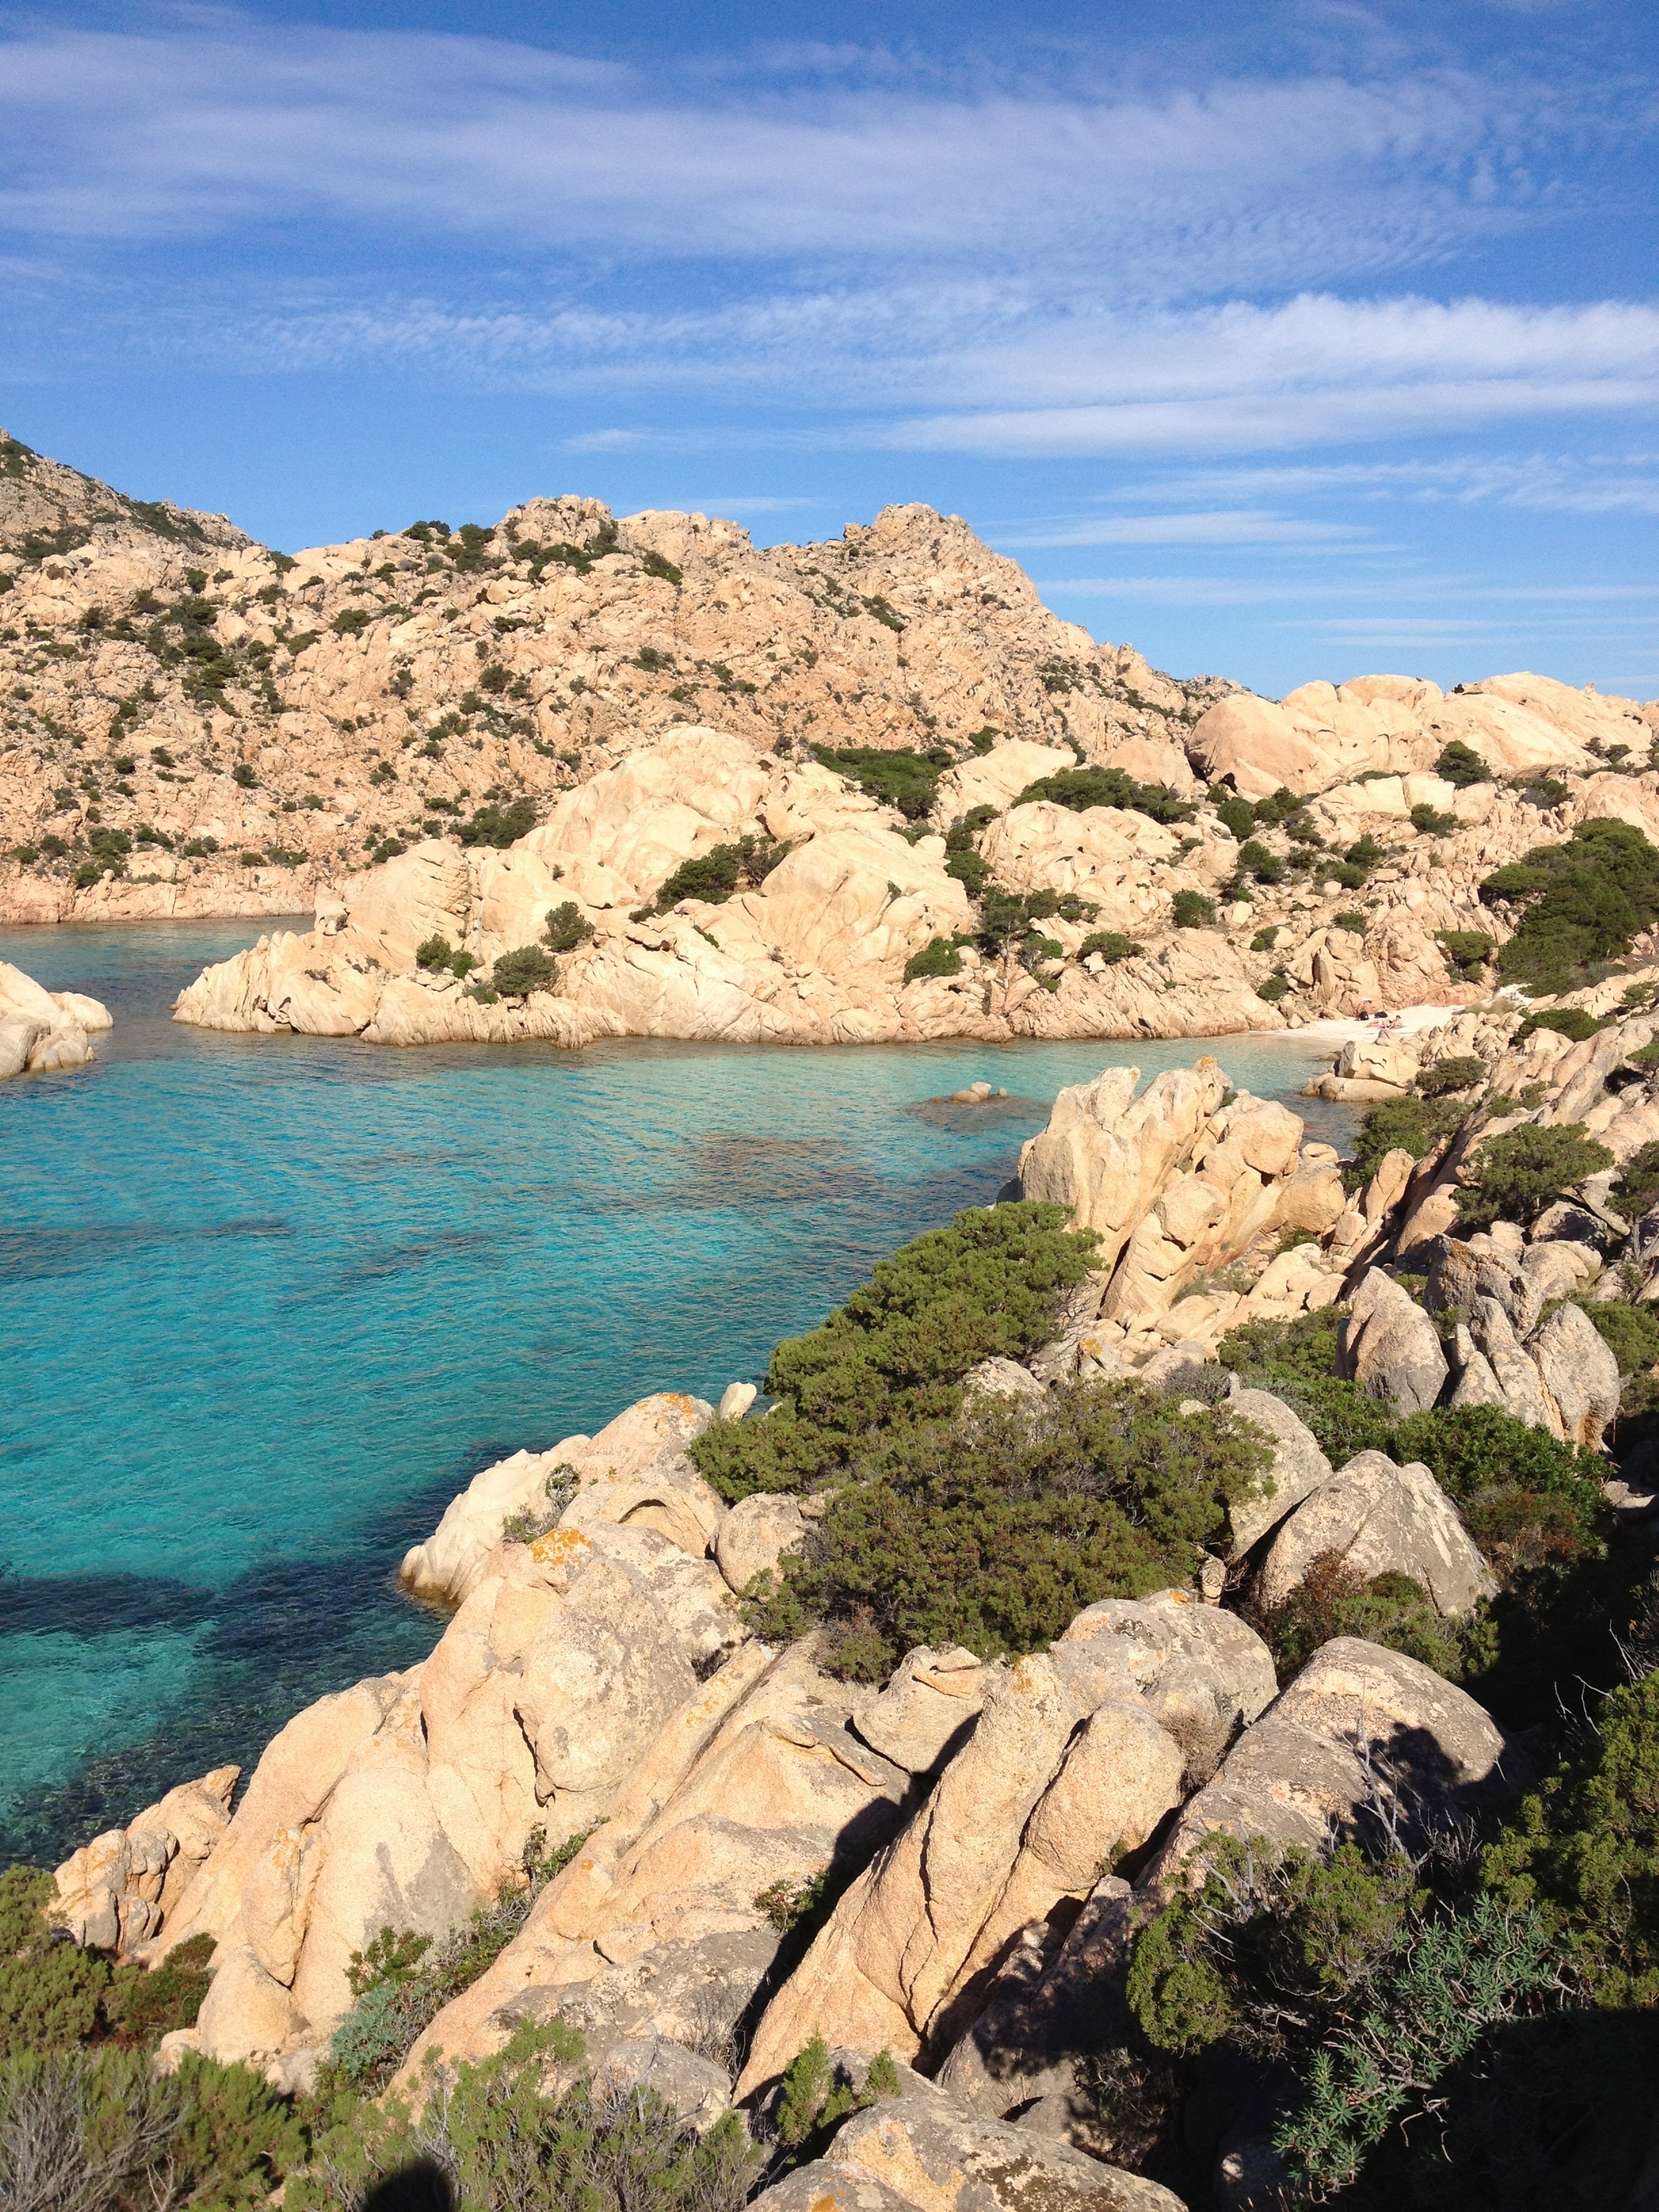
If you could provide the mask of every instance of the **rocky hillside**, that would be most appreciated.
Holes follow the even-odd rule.
[[[1212,678],[1180,684],[1049,614],[1018,566],[991,553],[963,522],[921,507],[893,508],[824,544],[757,550],[737,524],[651,512],[619,520],[591,500],[533,500],[491,526],[435,523],[289,556],[252,544],[221,519],[131,501],[9,439],[0,449],[0,920],[292,912],[379,848],[525,800],[533,821],[552,799],[680,724],[715,724],[755,756],[819,744],[965,750],[977,732],[1076,745],[1144,779],[1188,782],[1183,739],[1206,707],[1236,687]]]
[[[287,1725],[235,1803],[233,1769],[184,1785],[59,1869],[55,1906],[77,1942],[128,1960],[122,1992],[195,1990],[159,2064],[250,2063],[294,2098],[307,2129],[262,2153],[296,2205],[356,2205],[374,2177],[419,2155],[506,2202],[506,2112],[539,2111],[547,2160],[579,2118],[596,2160],[628,2098],[687,2166],[665,2204],[885,2212],[1172,2212],[1327,2203],[1499,2208],[1649,2205],[1659,1966],[1655,1407],[1659,1406],[1659,969],[1648,968],[1531,1020],[1508,1006],[1459,1014],[1386,1068],[1349,1170],[1284,1107],[1237,1094],[1212,1060],[1139,1084],[1128,1069],[1063,1093],[1021,1162],[1024,1202],[969,1213],[898,1254],[829,1326],[777,1349],[761,1415],[753,1388],[642,1400],[601,1430],[485,1469],[402,1565],[405,1584],[452,1616],[423,1666],[342,1689]],[[373,2100],[393,2081],[427,2112],[422,2132]]]

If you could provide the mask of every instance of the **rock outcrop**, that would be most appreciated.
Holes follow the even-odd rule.
[[[79,1067],[96,1058],[88,1035],[112,1028],[112,1019],[104,1005],[84,994],[69,992],[49,993],[18,968],[0,961],[0,1081],[27,1073],[44,1073]]]
[[[1006,1950],[1022,1928],[1082,1903],[1098,1879],[1104,1837],[1114,1856],[1136,1849],[1182,1800],[1183,1776],[1238,1717],[1253,1717],[1273,1693],[1273,1668],[1264,1646],[1240,1621],[1172,1595],[1139,1604],[1109,1602],[1085,1612],[1052,1650],[995,1671],[974,1730],[903,1833],[851,1887],[759,2026],[738,2089],[747,2091],[774,2077],[813,2033],[908,2059],[953,2044],[979,2011]]]
[[[1058,1094],[1046,1129],[1022,1147],[1018,1188],[1023,1197],[1066,1205],[1073,1225],[1099,1235],[1097,1314],[1071,1333],[1073,1357],[1143,1358],[1158,1345],[1193,1340],[1212,1346],[1228,1328],[1251,1318],[1284,1318],[1337,1299],[1342,1284],[1316,1243],[1305,1243],[1257,1266],[1248,1288],[1195,1291],[1201,1279],[1226,1270],[1258,1249],[1268,1232],[1335,1223],[1345,1200],[1332,1147],[1303,1143],[1303,1122],[1281,1105],[1235,1092],[1216,1060],[1204,1056],[1190,1069],[1165,1071],[1138,1094],[1139,1070],[1121,1066]]]
[[[1316,1559],[1334,1553],[1349,1571],[1366,1580],[1388,1572],[1403,1573],[1423,1588],[1441,1615],[1460,1617],[1468,1613],[1480,1597],[1496,1595],[1498,1585],[1454,1508],[1425,1466],[1414,1462],[1399,1465],[1378,1451],[1360,1453],[1310,1494],[1281,1527],[1266,1558],[1257,1587],[1258,1602],[1275,1607],[1303,1581]]]
[[[1324,1644],[1233,1747],[1214,1778],[1188,1801],[1139,1886],[1157,1894],[1192,1876],[1189,1863],[1206,1837],[1215,1832],[1321,1852],[1334,1838],[1429,1832],[1443,1819],[1504,1786],[1504,1738],[1474,1699],[1419,1662],[1369,1642],[1344,1637]]]

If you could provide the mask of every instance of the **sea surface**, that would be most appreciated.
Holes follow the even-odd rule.
[[[0,1085],[0,1857],[52,1861],[187,1777],[232,1759],[250,1766],[269,1734],[319,1694],[423,1656],[442,1623],[398,1595],[397,1563],[477,1470],[505,1454],[593,1430],[646,1391],[675,1388],[714,1399],[733,1379],[760,1380],[775,1340],[817,1323],[897,1243],[997,1194],[1059,1087],[1125,1062],[1151,1073],[1194,1060],[1205,1043],[977,1044],[806,1049],[632,1040],[568,1053],[544,1045],[384,1049],[349,1041],[228,1036],[173,1025],[167,1011],[182,985],[274,924],[245,921],[0,931],[0,953],[50,988],[89,991],[116,1015],[92,1068]],[[1289,1097],[1316,1063],[1308,1047],[1281,1040],[1222,1039],[1212,1048],[1238,1088]],[[988,1109],[928,1103],[981,1077],[1011,1094]],[[1343,1110],[1297,1101],[1322,1135],[1346,1134]]]

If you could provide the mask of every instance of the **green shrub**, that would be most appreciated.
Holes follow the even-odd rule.
[[[1557,1033],[1574,1042],[1581,1042],[1598,1033],[1609,1024],[1604,1020],[1597,1020],[1581,1007],[1562,1007],[1554,1009],[1528,1012],[1517,1028],[1513,1042],[1519,1042],[1540,1029]]]
[[[748,835],[733,843],[720,844],[682,863],[660,886],[648,910],[663,915],[682,899],[696,899],[709,903],[724,903],[743,885],[758,885],[788,855],[789,845]]]
[[[1445,836],[1457,830],[1460,825],[1455,815],[1441,812],[1425,801],[1412,806],[1409,817],[1413,831],[1419,835]]]
[[[1364,935],[1366,921],[1364,915],[1357,911],[1345,910],[1335,915],[1333,920],[1333,926],[1352,934]]]
[[[1279,931],[1279,925],[1266,926],[1256,932],[1251,940],[1249,948],[1252,951],[1263,952],[1271,951],[1274,948]]]
[[[789,2156],[788,2165],[801,2164],[822,2155],[839,2126],[851,2115],[876,2103],[882,2096],[897,2094],[898,2076],[890,2053],[883,2050],[872,2060],[861,2088],[847,2073],[831,2066],[828,2048],[821,2034],[815,2034],[785,2069],[781,2082],[775,2119],[778,2139]]]
[[[183,854],[188,857],[207,857],[216,854],[219,849],[217,839],[210,837],[201,837],[187,841],[182,848]]]
[[[641,558],[642,569],[646,574],[667,581],[677,587],[683,583],[683,573],[679,567],[653,549],[647,550]]]
[[[1634,1223],[1659,1201],[1659,1142],[1650,1142],[1640,1147],[1624,1164],[1620,1176],[1609,1188],[1618,1211]]]
[[[1472,1156],[1470,1181],[1455,1193],[1462,1225],[1469,1230],[1486,1229],[1499,1218],[1525,1226],[1550,1202],[1576,1184],[1613,1164],[1613,1156],[1606,1146],[1589,1138],[1582,1122],[1552,1127],[1528,1124],[1487,1139]]]
[[[1638,830],[1620,822],[1594,820],[1579,824],[1565,844],[1540,847],[1486,878],[1480,888],[1482,900],[1518,902],[1524,908],[1516,933],[1498,953],[1498,966],[1506,981],[1520,982],[1534,993],[1554,994],[1570,988],[1588,966],[1627,951],[1635,936],[1659,916],[1659,854]]]
[[[1178,799],[1166,786],[1141,784],[1117,768],[1089,766],[1059,770],[1027,786],[1012,803],[1016,805],[1046,801],[1080,812],[1099,806],[1139,811],[1163,823],[1183,823],[1193,820],[1196,809]]]
[[[506,996],[520,996],[552,988],[556,980],[556,963],[537,945],[521,946],[497,957],[493,966],[491,980],[495,989]]]
[[[1353,1842],[1341,1844],[1326,1864],[1297,1847],[1279,1852],[1265,1841],[1216,1834],[1201,1845],[1185,1871],[1204,1875],[1146,1923],[1133,1943],[1126,1984],[1127,2000],[1143,2031],[1156,2047],[1189,2055],[1217,2043],[1226,2043],[1254,2057],[1279,2059],[1308,2054],[1349,2010],[1370,1998],[1376,1973],[1396,1952],[1425,1901],[1412,1863],[1402,1856],[1370,1861]]]
[[[1197,928],[1214,923],[1216,909],[1213,902],[1199,893],[1182,890],[1174,895],[1172,902],[1172,922],[1176,928]]]
[[[1196,1574],[1204,1547],[1224,1528],[1229,1503],[1254,1494],[1271,1455],[1261,1434],[1220,1406],[1185,1415],[1170,1400],[1130,1382],[1073,1384],[1051,1393],[1041,1405],[977,1399],[957,1418],[900,1431],[859,1462],[855,1480],[836,1491],[801,1553],[785,1557],[781,1586],[749,1604],[751,1621],[769,1641],[794,1636],[817,1623],[831,1628],[824,1664],[851,1679],[880,1680],[913,1645],[959,1644],[985,1658],[1030,1651],[1053,1641],[1083,1607],[1107,1596],[1133,1597]]]
[[[953,976],[963,972],[959,950],[955,939],[936,937],[930,939],[926,948],[908,957],[905,965],[902,980],[906,985],[918,979]]]
[[[1401,1148],[1419,1161],[1463,1126],[1472,1109],[1452,1099],[1407,1097],[1379,1103],[1365,1112],[1354,1140],[1353,1188],[1369,1177],[1389,1152]]]
[[[469,821],[457,825],[453,833],[460,843],[467,847],[506,848],[528,834],[537,825],[534,804],[528,797],[520,797],[504,806],[494,801],[477,807]]]
[[[783,1877],[769,1885],[755,1897],[754,1905],[781,1933],[787,1935],[819,1908],[829,1884],[829,1870],[826,1867],[807,1880],[797,1882]]]
[[[9,2205],[74,2212],[150,2212],[150,2208],[192,2204],[207,2212],[254,2212],[303,2161],[306,2139],[301,2125],[262,2077],[240,2066],[219,2066],[191,2052],[173,2075],[162,2077],[143,2053],[106,2047],[94,2051],[33,2052],[0,2066],[0,2169]]]
[[[240,787],[251,788],[256,785],[257,778],[252,766],[245,762],[238,762],[232,769],[232,779]]]
[[[1364,875],[1389,858],[1388,850],[1376,841],[1368,830],[1344,852],[1344,862],[1347,866],[1359,869]]]
[[[476,1909],[463,1926],[439,1941],[384,1926],[365,1951],[353,1951],[347,1975],[356,2002],[336,2026],[330,2050],[331,2063],[340,2076],[356,2087],[377,2090],[390,2080],[422,2032],[446,2005],[482,1978],[522,1929],[541,1891],[577,1856],[592,1832],[590,1826],[548,1852],[543,1829],[532,1830],[524,1850],[522,1881],[504,1888],[493,1902]]]
[[[1141,956],[1145,948],[1139,942],[1121,933],[1114,931],[1096,931],[1086,936],[1078,948],[1078,957],[1081,962],[1097,953],[1108,965],[1116,964],[1129,957]]]
[[[988,884],[981,895],[978,939],[983,949],[994,955],[1005,954],[1018,946],[1026,957],[1042,957],[1033,941],[1036,924],[1054,915],[1073,923],[1091,920],[1098,909],[1073,896],[1044,890],[1024,896],[1008,892],[995,884]],[[1061,949],[1054,943],[1054,955]]]
[[[872,1278],[818,1328],[777,1346],[769,1366],[764,1387],[776,1402],[764,1419],[713,1424],[690,1448],[698,1471],[729,1504],[757,1491],[811,1490],[848,1474],[855,1457],[891,1429],[951,1418],[961,1402],[961,1380],[969,1368],[993,1354],[1021,1358],[1050,1339],[1060,1298],[1087,1274],[1097,1239],[1093,1232],[1068,1232],[1065,1207],[1029,1202],[964,1212],[950,1227],[928,1232],[878,1264]]]
[[[954,755],[941,745],[921,752],[907,748],[849,747],[838,750],[817,744],[811,748],[815,759],[848,778],[872,798],[894,806],[908,821],[921,821],[931,811],[941,775],[956,763]]]
[[[1493,780],[1492,772],[1482,757],[1463,741],[1453,738],[1443,750],[1435,763],[1435,774],[1457,788],[1465,788]]]
[[[399,2096],[358,2106],[346,2120],[320,2136],[304,2173],[289,2179],[284,2212],[358,2212],[365,2202],[401,2202],[434,2172],[448,2200],[465,2207],[580,2208],[580,2212],[741,2212],[758,2160],[736,2114],[726,2113],[701,2136],[647,2086],[599,2095],[584,2079],[553,2095],[542,2089],[546,2074],[581,2058],[581,2036],[556,2021],[544,2028],[523,2021],[501,2051],[477,2064],[434,2063],[420,2088],[420,2116]]]
[[[104,2002],[105,2014],[118,2031],[137,2043],[153,2044],[167,2033],[194,2026],[210,1984],[208,1967],[217,1942],[213,1936],[203,1934],[173,1948],[160,1964],[150,1969],[131,1966],[116,1968]]]
[[[1494,1900],[1510,1911],[1536,1910],[1557,1942],[1568,1947],[1575,1973],[1594,2003],[1624,2011],[1659,2007],[1659,1674],[1650,1674],[1639,1682],[1613,1691],[1600,1706],[1594,1740],[1528,1797],[1502,1839],[1486,1853],[1481,1878]]]
[[[1578,1300],[1603,1340],[1613,1352],[1621,1374],[1627,1376],[1659,1364],[1659,1318],[1650,1306],[1632,1304],[1615,1300],[1601,1301]]]
[[[1217,817],[1235,838],[1242,843],[1252,836],[1256,826],[1255,811],[1243,797],[1232,796],[1222,800],[1216,807]]]
[[[1277,1003],[1287,994],[1290,988],[1287,979],[1280,975],[1276,974],[1270,976],[1256,988],[1257,997],[1270,1003]]]
[[[1253,1622],[1268,1644],[1281,1680],[1288,1680],[1321,1645],[1339,1637],[1357,1637],[1402,1652],[1455,1680],[1462,1671],[1462,1656],[1455,1626],[1442,1620],[1425,1589],[1403,1573],[1389,1571],[1367,1579],[1349,1568],[1340,1552],[1329,1551],[1313,1559],[1298,1585],[1276,1607]]]
[[[1485,1081],[1486,1064],[1475,1054],[1461,1054],[1438,1058],[1430,1067],[1419,1071],[1415,1086],[1421,1096],[1433,1100],[1470,1089]]]
[[[1432,1408],[1397,1423],[1385,1448],[1401,1465],[1417,1460],[1428,1466],[1439,1486],[1455,1503],[1480,1547],[1504,1581],[1547,1560],[1572,1559],[1597,1547],[1596,1527],[1604,1510],[1599,1483],[1601,1462],[1594,1453],[1583,1453],[1504,1411],[1488,1406]]]
[[[568,953],[595,936],[594,926],[586,921],[574,901],[565,901],[553,908],[547,915],[544,933],[546,941],[555,953]]]
[[[1240,848],[1237,863],[1240,874],[1247,872],[1257,882],[1271,885],[1281,881],[1285,872],[1283,861],[1267,847],[1255,839],[1249,839]]]
[[[1529,2014],[1556,1987],[1557,1970],[1547,1929],[1540,1915],[1524,1910],[1506,1913],[1484,1897],[1466,1911],[1402,1929],[1382,1972],[1369,1990],[1364,2018],[1345,2016],[1308,2063],[1306,2101],[1275,2130],[1274,2142],[1297,2179],[1322,2197],[1352,2185],[1368,2159],[1397,2126],[1436,2113],[1437,2086],[1494,2028]]]
[[[28,2053],[65,2050],[82,2043],[96,2027],[111,1972],[104,1960],[74,1945],[53,1941],[44,1915],[56,1888],[51,1875],[15,1865],[0,1876],[0,2061],[15,2061]]]
[[[428,969],[438,970],[448,969],[454,957],[453,950],[441,935],[434,934],[417,946],[416,955],[417,965]]]
[[[343,611],[333,618],[330,627],[335,634],[346,636],[358,635],[367,629],[372,618],[369,611],[360,607]]]
[[[1437,932],[1437,939],[1444,952],[1449,969],[1465,981],[1477,981],[1481,969],[1491,957],[1495,948],[1494,939],[1486,933],[1463,930]]]

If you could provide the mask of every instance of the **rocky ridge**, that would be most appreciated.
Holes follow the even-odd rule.
[[[696,514],[647,513],[621,520],[588,499],[531,500],[490,526],[433,524],[288,556],[253,544],[222,519],[132,501],[8,438],[0,443],[0,920],[290,913],[310,904],[370,853],[503,802],[526,798],[535,811],[679,725],[715,724],[753,756],[811,744],[965,748],[977,731],[1079,748],[1144,779],[1190,784],[1183,736],[1226,682],[1177,683],[1048,612],[1018,565],[991,553],[961,520],[896,507],[824,544],[757,550],[740,526]]]
[[[1220,1395],[1269,1440],[1271,1484],[1233,1509],[1229,1544],[1190,1586],[1088,1607],[1048,1650],[1008,1662],[919,1647],[874,1688],[826,1674],[817,1639],[769,1646],[743,1626],[737,1596],[805,1538],[821,1501],[761,1494],[726,1507],[685,1456],[712,1422],[744,1419],[755,1394],[647,1397],[600,1431],[485,1469],[403,1563],[407,1586],[455,1610],[429,1659],[404,1674],[362,1682],[301,1713],[269,1745],[234,1815],[227,1771],[185,1786],[59,1869],[59,1910],[75,1936],[153,1960],[197,1936],[215,1941],[215,1978],[198,2026],[168,2040],[304,2085],[351,2004],[350,1959],[383,1926],[441,1937],[550,1847],[560,1863],[494,1963],[429,2021],[404,2066],[412,2084],[428,2052],[482,2057],[528,2020],[578,2025],[599,2069],[662,2062],[687,2112],[761,2099],[809,2038],[904,2062],[898,2109],[878,2102],[764,2202],[1013,2209],[1027,2201],[1009,2174],[1041,2176],[1044,2203],[1173,2209],[1079,2092],[1077,2013],[1121,1972],[1132,1931],[1189,1876],[1189,1855],[1216,1835],[1325,1850],[1341,1835],[1424,1831],[1514,1787],[1528,1764],[1474,1699],[1419,1661],[1353,1636],[1328,1640],[1282,1687],[1261,1635],[1218,1598],[1240,1571],[1277,1604],[1334,1552],[1370,1574],[1409,1575],[1444,1620],[1465,1618],[1494,1584],[1429,1468],[1364,1451],[1335,1467],[1287,1402],[1204,1364],[1223,1328],[1345,1305],[1343,1370],[1378,1401],[1491,1403],[1593,1449],[1620,1401],[1617,1364],[1563,1289],[1638,1298],[1659,1288],[1659,1238],[1586,1185],[1522,1225],[1457,1237],[1443,1206],[1494,1134],[1588,1119],[1623,1159],[1656,1112],[1639,1054],[1659,1018],[1629,1012],[1582,1043],[1482,1008],[1415,1041],[1424,1066],[1455,1048],[1532,1086],[1519,1114],[1501,1096],[1419,1161],[1390,1153],[1356,1192],[1285,1107],[1234,1094],[1212,1060],[1153,1080],[1117,1069],[1061,1096],[1021,1160],[1024,1194],[1058,1199],[1101,1237],[1095,1271],[1030,1361],[990,1360],[968,1387],[1033,1399],[1079,1375]],[[1217,2145],[1216,2202],[1243,2208],[1264,2152],[1244,2107]],[[772,1906],[825,1877],[840,1897],[803,1956],[790,1952]],[[1431,1376],[1435,1313],[1479,1316]],[[1654,1506],[1610,1480],[1608,1498],[1626,1513]]]

